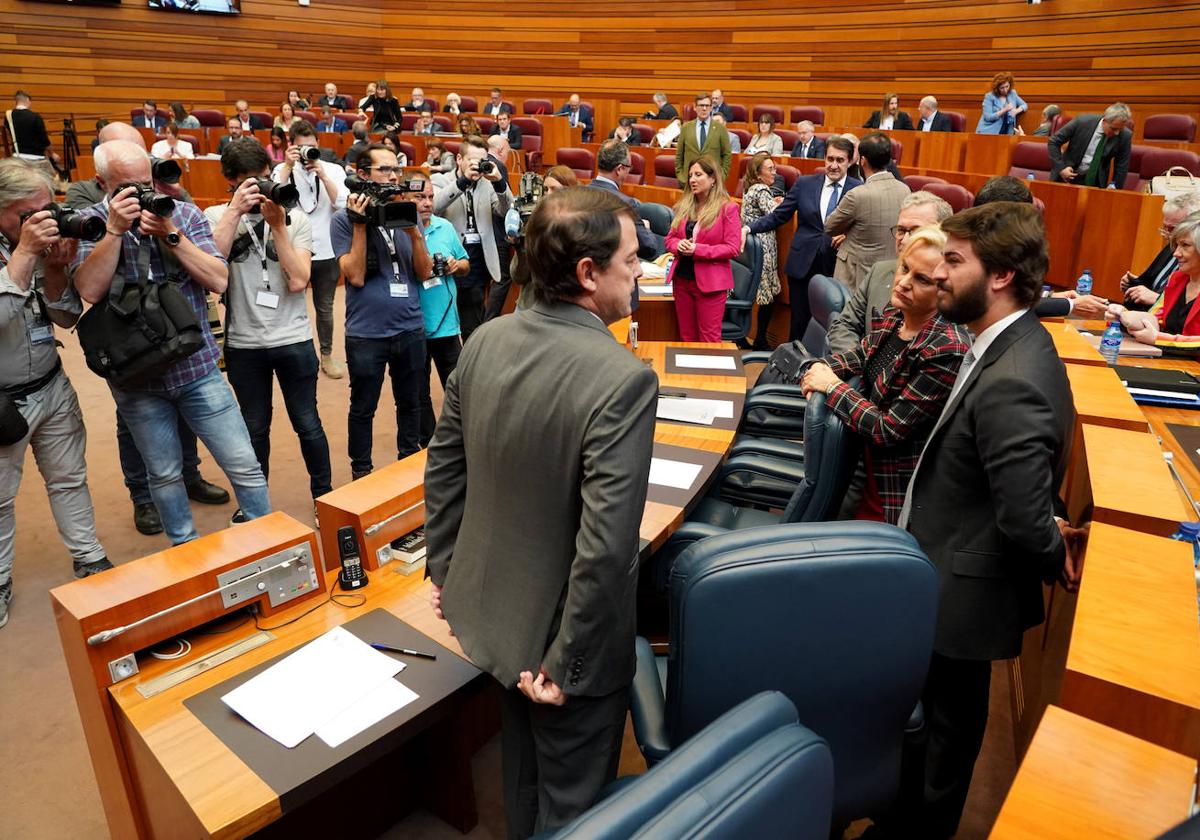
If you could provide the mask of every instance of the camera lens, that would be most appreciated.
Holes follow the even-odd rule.
[[[319,148],[314,146],[304,146],[301,152],[303,158],[310,161],[316,161],[320,159],[321,153]]]
[[[178,183],[182,174],[182,170],[180,165],[177,161],[165,159],[152,158],[152,175],[153,179],[162,183],[171,184]]]
[[[141,208],[166,219],[173,213],[175,205],[174,199],[166,195],[154,192],[150,187],[139,187],[136,194]]]
[[[261,193],[274,203],[287,209],[295,208],[299,204],[298,188],[292,184],[280,184],[266,178],[258,178],[256,182]]]
[[[57,214],[60,236],[94,242],[103,238],[105,234],[105,224],[103,220],[97,217],[84,217],[71,210],[65,210]]]
[[[477,165],[477,172],[482,175],[488,174],[494,171],[495,167],[494,163],[492,161],[485,159],[480,159]]]

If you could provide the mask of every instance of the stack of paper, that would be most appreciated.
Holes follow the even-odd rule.
[[[733,401],[678,397],[659,396],[657,408],[657,418],[665,420],[671,420],[708,425],[712,425],[715,418],[732,419],[733,413]]]
[[[262,732],[290,749],[315,733],[331,747],[335,747],[416,699],[417,695],[393,678],[404,668],[404,664],[371,647],[343,628],[338,627],[310,642],[258,675],[222,697],[223,702]]]
[[[690,490],[704,465],[661,458],[652,457],[648,482],[652,484],[683,490]]]

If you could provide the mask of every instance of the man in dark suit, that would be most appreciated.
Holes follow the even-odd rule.
[[[428,110],[432,113],[437,111],[438,105],[436,101],[429,99],[424,96],[423,89],[419,87],[414,87],[411,94],[411,98],[409,102],[402,105],[401,110],[407,112],[420,112],[424,110]]]
[[[919,103],[919,118],[916,130],[926,132],[932,131],[939,132],[953,132],[954,128],[948,116],[939,112],[937,99],[932,96],[926,96]]]
[[[502,92],[500,88],[496,87],[491,89],[489,99],[484,105],[482,113],[489,116],[498,117],[500,113],[506,112],[511,116],[514,111],[513,106],[502,98]]]
[[[658,382],[654,373],[615,341],[605,326],[629,315],[629,296],[639,272],[633,209],[604,190],[571,189],[545,196],[526,225],[525,254],[535,306],[484,324],[464,347],[457,368],[448,379],[442,413],[429,449],[425,480],[427,559],[435,614],[448,621],[468,658],[504,685],[501,709],[504,791],[509,837],[521,838],[565,824],[590,806],[616,775],[633,673],[639,531],[652,451]],[[536,483],[514,480],[527,475],[543,476]]]
[[[327,83],[324,87],[324,94],[316,103],[318,107],[327,106],[336,111],[346,111],[352,108],[352,103],[349,97],[338,94],[336,85],[332,83]]]
[[[1064,474],[1075,414],[1070,386],[1052,341],[1030,308],[1039,294],[1048,264],[1043,219],[1032,205],[1000,202],[960,212],[941,224],[948,237],[944,260],[935,271],[939,313],[950,321],[968,326],[976,337],[910,483],[899,524],[909,529],[936,567],[940,578],[939,612],[933,654],[922,699],[929,735],[920,802],[903,802],[899,836],[939,839],[952,837],[957,828],[986,726],[992,661],[1017,657],[1025,630],[1043,621],[1043,581],[1074,586],[1079,578],[1070,548],[1077,533],[1055,514],[1063,511],[1057,492]]]
[[[520,149],[522,146],[523,138],[521,129],[511,122],[511,114],[505,111],[501,111],[497,116],[495,122],[489,131],[489,135],[503,135],[508,141],[509,146],[513,149]]]
[[[1128,169],[1132,143],[1132,131],[1127,127],[1132,119],[1131,112],[1125,104],[1117,102],[1110,106],[1103,115],[1085,114],[1074,118],[1051,136],[1048,141],[1048,150],[1051,161],[1051,180],[1103,188],[1113,183],[1119,189],[1123,188]]]
[[[619,119],[618,125],[611,131],[608,139],[617,139],[622,141],[629,146],[642,145],[641,133],[635,128],[636,119],[629,116],[624,116]]]
[[[1125,295],[1125,306],[1133,310],[1146,311],[1155,303],[1165,288],[1167,280],[1178,267],[1178,261],[1174,256],[1174,250],[1168,241],[1146,269],[1136,276],[1127,271],[1121,279],[1121,287]],[[1163,205],[1160,233],[1168,240],[1175,227],[1188,216],[1200,210],[1200,194],[1195,191],[1168,196]]]
[[[135,128],[143,127],[152,128],[156,131],[164,129],[167,123],[167,119],[157,113],[157,109],[156,102],[147,100],[143,104],[143,112],[133,117],[132,124]]]
[[[591,142],[593,130],[593,116],[590,110],[581,104],[581,100],[579,94],[572,94],[562,108],[555,115],[568,117],[570,127],[581,126],[583,130],[582,138],[584,142]]]
[[[317,133],[343,133],[349,129],[344,120],[334,116],[329,106],[321,106],[321,119],[316,126]]]
[[[799,138],[791,151],[791,157],[813,159],[823,159],[826,151],[826,141],[814,135],[815,127],[811,121],[807,120],[798,121],[796,128]]]
[[[640,205],[638,200],[622,191],[620,185],[623,181],[624,176],[630,172],[631,154],[627,145],[619,140],[611,139],[601,144],[597,154],[597,175],[588,185],[589,188],[604,189],[615,195],[637,212]],[[638,214],[637,234],[639,245],[639,257],[652,261],[665,250],[664,240],[653,233]],[[633,309],[637,308],[637,288],[635,283]]]
[[[656,110],[644,112],[643,118],[657,120],[669,120],[678,119],[679,115],[677,110],[674,106],[670,104],[666,94],[661,92],[656,92],[653,96],[653,100]]]
[[[773,212],[756,220],[743,230],[755,234],[775,230],[796,214],[796,231],[792,241],[785,268],[788,279],[791,314],[789,341],[802,338],[811,315],[808,299],[808,285],[813,275],[820,274],[830,276],[834,273],[836,254],[831,238],[825,232],[825,219],[837,206],[845,192],[861,185],[861,181],[845,176],[853,151],[853,144],[841,137],[831,137],[827,145],[825,160],[826,173],[799,177]]]
[[[243,99],[235,103],[236,118],[240,122],[243,132],[248,132],[256,130],[266,130],[271,127],[269,123],[264,122],[262,118],[256,115],[250,114],[248,102]]]
[[[885,109],[873,111],[869,119],[865,124],[864,128],[887,130],[891,129],[900,130],[913,130],[913,125],[911,119],[907,113],[899,110],[899,99],[897,94],[891,93],[885,95]]]
[[[227,129],[228,133],[220,138],[218,145],[218,154],[223,153],[228,146],[233,140],[244,136],[245,132],[243,131],[242,122],[236,117],[230,117],[227,121]]]
[[[724,100],[724,95],[722,89],[714,89],[711,94],[712,104],[712,111],[713,115],[720,114],[726,122],[734,121],[734,117],[732,109]]]

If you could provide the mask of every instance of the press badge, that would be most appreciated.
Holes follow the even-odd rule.
[[[410,294],[406,283],[392,282],[389,284],[390,296],[394,298],[407,298]]]
[[[279,306],[280,295],[267,291],[261,290],[257,293],[256,300],[257,305],[263,306],[268,308],[275,309]]]
[[[423,289],[430,290],[438,286],[442,285],[442,280],[438,277],[433,277],[423,282]]]
[[[463,240],[466,245],[479,245],[482,241],[481,235],[477,232],[465,232]]]
[[[48,325],[42,325],[29,328],[29,332],[31,344],[36,345],[53,342],[54,338],[52,326]]]

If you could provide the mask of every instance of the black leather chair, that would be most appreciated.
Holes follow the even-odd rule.
[[[823,357],[828,355],[827,333],[833,317],[840,313],[848,300],[849,294],[847,289],[839,280],[823,275],[815,275],[809,283],[808,296],[812,317],[801,342],[814,357]]]
[[[643,775],[621,779],[588,812],[549,836],[559,840],[624,840],[628,838],[682,838],[777,837],[792,840],[828,840],[833,786],[833,763],[826,742],[797,723],[796,707],[779,692],[761,692],[726,712]]]
[[[747,698],[763,690],[780,690],[796,704],[800,722],[828,740],[835,767],[833,826],[885,810],[897,792],[905,734],[918,703],[931,653],[937,611],[938,573],[908,533],[887,524],[870,522],[825,522],[781,525],[730,532],[695,544],[677,558],[669,577],[670,624],[665,673],[644,637],[637,640],[637,669],[631,700],[633,726],[639,747],[651,766],[666,758],[674,748]]]
[[[751,327],[752,315],[761,278],[763,255],[762,247],[757,237],[748,236],[742,251],[731,263],[734,285],[731,295],[727,298],[722,323],[722,341],[735,341],[746,338]]]
[[[673,216],[671,208],[660,204],[649,202],[641,202],[639,206],[639,214],[641,218],[649,222],[650,230],[657,235],[664,237],[669,233]]]

